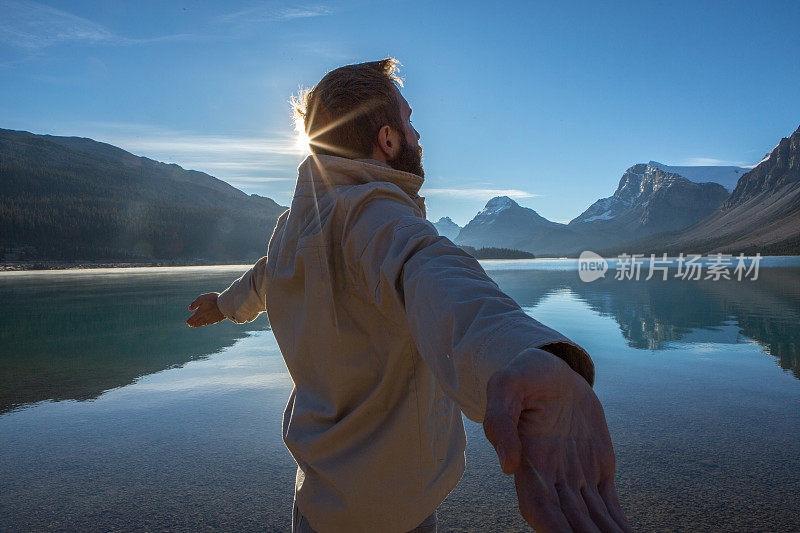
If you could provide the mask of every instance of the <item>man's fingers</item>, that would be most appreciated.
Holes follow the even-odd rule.
[[[189,326],[194,327],[199,327],[204,326],[209,324],[210,322],[208,314],[201,311],[197,311],[188,318],[186,322]]]
[[[584,501],[577,491],[563,483],[557,483],[556,488],[562,513],[567,519],[573,531],[580,533],[600,533],[600,529],[595,524],[590,516],[589,511]]]
[[[573,531],[570,524],[558,506],[548,502],[541,505],[529,506],[527,510],[521,507],[520,511],[526,522],[534,528],[537,533],[561,533]]]
[[[515,475],[515,483],[520,512],[525,520],[539,533],[555,533],[568,532],[572,530],[570,524],[558,504],[558,499],[555,488],[543,478],[541,474],[530,465],[523,465]]]
[[[217,312],[213,309],[210,309],[206,306],[202,306],[196,311],[186,320],[186,324],[192,327],[199,327],[214,324],[223,321],[226,317]]]
[[[584,472],[595,472],[599,465],[593,463],[599,461],[601,456],[596,453],[590,453],[593,447],[591,442],[584,443],[571,439],[566,444],[566,450],[563,482],[557,485],[562,510],[576,531],[599,531],[615,533],[621,533],[620,528],[609,514],[604,502],[600,496],[595,485],[596,478],[590,474],[588,484]]]
[[[193,311],[198,308],[202,304],[206,302],[213,302],[218,295],[217,293],[206,293],[199,296],[189,305],[188,310]]]
[[[609,513],[622,530],[626,532],[631,532],[633,531],[628,522],[626,516],[619,503],[613,478],[602,481],[598,487],[600,495],[604,502]]]
[[[609,513],[596,487],[590,486],[584,486],[581,490],[581,495],[585,503],[589,513],[593,521],[603,532],[622,533],[623,531]]]
[[[195,313],[188,318],[186,322],[189,326],[193,327],[197,327],[201,326],[200,319],[198,313]]]

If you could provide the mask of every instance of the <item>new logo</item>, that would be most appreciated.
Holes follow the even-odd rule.
[[[608,263],[603,257],[589,250],[581,252],[578,261],[578,273],[582,282],[591,282],[603,277],[608,269]]]

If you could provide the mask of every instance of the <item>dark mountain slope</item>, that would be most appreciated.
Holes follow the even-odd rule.
[[[159,260],[217,262],[249,262],[264,254],[267,239],[279,214],[285,209],[268,198],[247,194],[212,176],[136,156],[116,147],[88,139],[46,136],[0,129],[0,245],[7,255],[19,255],[31,259],[76,260]]]
[[[539,256],[546,255],[555,249],[560,249],[575,242],[579,236],[565,225],[551,221],[539,215],[535,210],[521,206],[507,196],[491,198],[483,209],[461,230],[455,242],[459,244],[479,248],[488,246],[509,248],[531,252]]]
[[[569,227],[581,232],[614,235],[625,240],[652,234],[686,227],[710,214],[728,197],[728,193],[722,185],[715,183],[695,183],[677,174],[664,171],[653,163],[634,165],[625,171],[613,196],[598,201],[569,223]]]
[[[679,245],[707,240],[711,245],[711,251],[734,250],[754,250],[760,247],[779,245],[783,242],[787,247],[793,243],[800,250],[800,239],[800,127],[790,137],[782,139],[765,160],[741,178],[731,195],[712,215],[681,233],[679,238],[670,244]]]
[[[624,247],[629,252],[650,249],[658,252],[677,253],[729,253],[800,254],[800,128],[789,137],[782,139],[761,163],[741,177],[730,197],[708,216],[683,230],[657,235],[646,241],[636,241]]]

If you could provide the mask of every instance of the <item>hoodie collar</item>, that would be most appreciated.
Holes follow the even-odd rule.
[[[302,185],[311,185],[315,190],[338,185],[346,185],[361,184],[378,181],[389,182],[397,186],[413,199],[419,198],[419,192],[424,180],[420,176],[395,169],[384,163],[373,159],[351,159],[335,156],[310,154],[298,167],[298,193]]]

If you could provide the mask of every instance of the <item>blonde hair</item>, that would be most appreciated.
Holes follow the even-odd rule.
[[[399,88],[404,84],[397,74],[400,64],[395,58],[387,58],[382,60],[342,66],[328,73],[312,89],[301,89],[299,94],[293,96],[291,102],[296,128],[302,124],[302,129],[309,138],[309,147],[312,153],[358,158],[370,157],[380,127],[387,125],[402,133],[403,129],[399,108]]]

